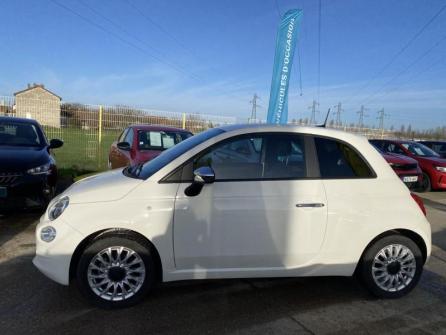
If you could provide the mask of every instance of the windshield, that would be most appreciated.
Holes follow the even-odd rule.
[[[157,131],[140,130],[138,133],[138,148],[141,150],[165,150],[171,147],[192,136],[192,133],[183,132],[161,131]]]
[[[408,142],[406,143],[402,143],[402,146],[415,156],[424,157],[439,157],[439,155],[435,152],[429,148],[422,144],[416,143],[412,143]]]
[[[170,148],[164,151],[158,156],[142,165],[129,167],[124,170],[124,174],[133,178],[146,179],[148,178],[172,161],[191,149],[207,140],[224,132],[222,129],[216,128],[212,128],[197,135],[193,136]]]
[[[5,120],[6,121],[0,121],[0,145],[11,146],[34,146],[39,147],[44,145],[43,139],[41,134],[37,127],[33,124],[29,123],[17,122]]]

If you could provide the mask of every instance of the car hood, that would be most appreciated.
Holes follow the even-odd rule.
[[[383,156],[387,162],[397,164],[414,164],[418,162],[416,160],[406,156],[396,154],[388,153],[382,153]]]
[[[162,153],[162,151],[158,150],[140,150],[142,151],[138,151],[136,159],[137,162],[135,163],[144,163],[151,160],[156,157]]]
[[[437,157],[422,157],[418,156],[417,159],[418,157],[419,162],[429,163],[433,164],[437,166],[441,166],[446,167],[446,160],[445,158]]]
[[[91,176],[77,182],[65,191],[62,196],[68,196],[70,199],[70,203],[81,203],[102,202],[118,200],[122,198],[138,185],[143,182],[143,180],[127,177],[123,173],[123,168],[110,171]]]
[[[0,146],[0,172],[23,172],[29,169],[46,164],[50,161],[49,154],[46,147],[30,147],[8,146]]]

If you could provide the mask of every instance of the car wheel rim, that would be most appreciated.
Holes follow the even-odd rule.
[[[415,275],[416,269],[416,260],[412,251],[406,246],[399,244],[393,244],[385,247],[378,252],[373,261],[372,266],[372,272],[373,278],[377,286],[378,286],[385,291],[392,292],[400,291],[409,285],[412,281]]]
[[[88,267],[87,276],[89,285],[91,289],[96,295],[105,300],[112,301],[122,301],[130,298],[136,294],[141,288],[145,280],[145,275],[146,271],[144,263],[141,257],[134,251],[128,248],[120,246],[114,246],[102,250],[93,257]]]
[[[423,177],[422,186],[423,184],[423,189],[426,189],[424,190],[428,189],[429,185],[429,181],[427,176],[425,174]]]

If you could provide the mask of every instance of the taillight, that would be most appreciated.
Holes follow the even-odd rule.
[[[426,217],[426,210],[423,202],[421,198],[417,195],[413,193],[410,193],[415,202],[416,202],[421,210]]]

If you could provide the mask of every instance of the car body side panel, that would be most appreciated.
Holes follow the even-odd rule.
[[[389,179],[379,179],[372,183],[362,180],[325,180],[324,184],[326,189],[328,201],[328,221],[326,242],[320,255],[325,264],[337,263],[351,265],[351,274],[360,258],[366,246],[377,236],[384,232],[394,229],[407,229],[417,233],[425,240],[428,250],[428,256],[430,252],[430,225],[404,185],[396,178]]]
[[[63,221],[68,225],[75,229],[85,238],[90,235],[108,229],[125,229],[133,231],[142,235],[150,241],[155,247],[160,255],[163,268],[165,272],[170,272],[174,270],[174,263],[172,237],[172,227],[174,202],[178,184],[160,184],[147,181],[141,184],[124,198],[115,201],[101,202],[95,203],[93,207],[89,204],[70,204],[63,214]],[[59,218],[52,222],[46,221],[46,223],[53,225],[57,229]],[[70,254],[74,252],[74,248],[67,248],[66,252]],[[85,224],[77,225],[76,222],[84,222]],[[59,241],[52,241],[53,244],[60,243]]]
[[[189,185],[185,183],[181,184],[178,192],[175,209],[174,236],[175,255],[177,269],[193,273],[196,269],[221,270],[239,268],[249,269],[273,267],[287,269],[295,268],[308,263],[318,255],[325,235],[327,213],[325,192],[321,180],[289,180],[287,181],[261,181],[216,182],[210,185],[206,185],[200,194],[194,197],[185,196],[184,191]],[[295,206],[316,203],[323,206],[311,208]]]

